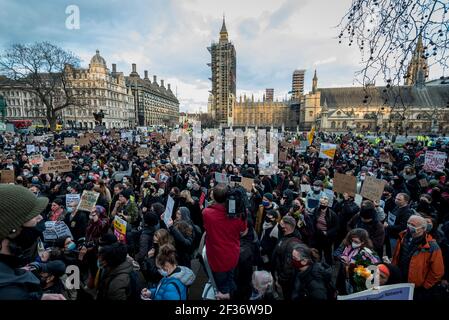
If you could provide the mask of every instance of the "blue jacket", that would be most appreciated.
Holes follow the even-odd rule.
[[[178,266],[175,270],[170,276],[162,278],[157,287],[150,289],[151,295],[152,300],[187,300],[187,287],[191,285],[195,281],[195,276],[192,270],[186,267]]]

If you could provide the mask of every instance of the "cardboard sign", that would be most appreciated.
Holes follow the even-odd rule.
[[[81,146],[85,146],[90,145],[90,138],[86,137],[83,137],[79,139],[79,145]]]
[[[77,210],[81,210],[90,212],[94,210],[95,206],[100,194],[97,192],[84,190],[79,203]]]
[[[168,196],[166,207],[165,211],[163,215],[163,219],[165,224],[168,225],[168,221],[171,219],[174,207],[174,199],[170,196]]]
[[[30,154],[36,152],[36,147],[33,145],[26,145],[27,153],[28,154]]]
[[[12,170],[0,170],[0,183],[4,184],[15,183],[15,178],[14,171]]]
[[[279,154],[279,161],[282,162],[286,162],[287,160],[287,152],[285,151],[281,151]]]
[[[379,162],[384,163],[386,163],[391,164],[392,162],[389,154],[385,153],[381,153],[379,158]]]
[[[445,167],[445,163],[447,158],[447,154],[443,152],[433,151],[426,151],[425,157],[424,168],[427,170],[431,170],[435,172],[443,172]]]
[[[373,201],[378,201],[381,199],[384,189],[385,185],[385,181],[370,176],[366,176],[360,193],[363,197]]]
[[[344,194],[342,193],[347,193],[351,196],[354,196],[356,193],[357,184],[356,177],[351,175],[336,173],[335,173],[333,181],[333,190],[334,192]]]
[[[29,163],[33,166],[42,166],[44,162],[44,159],[42,155],[41,154],[37,154],[29,157]]]
[[[59,239],[64,239],[70,236],[73,240],[73,237],[70,230],[66,224],[62,221],[48,221],[46,222],[45,223],[45,229],[43,233],[45,243],[46,242],[55,241]]]
[[[80,200],[80,194],[66,194],[66,207],[67,207],[73,202],[79,204]]]
[[[251,191],[253,187],[254,179],[243,177],[242,176],[242,180],[241,185],[245,188],[247,192],[251,192]]]
[[[149,156],[149,152],[150,152],[149,148],[138,148],[137,150],[137,154],[140,158],[140,156],[147,157]]]
[[[215,173],[215,181],[218,183],[228,184],[229,182],[227,175],[222,173],[216,172]]]
[[[354,203],[358,205],[360,208],[363,200],[363,198],[360,194],[356,194],[354,198]]]
[[[113,220],[114,234],[119,242],[125,242],[126,244],[126,236],[127,222],[123,219],[116,215]]]
[[[403,284],[388,285],[377,287],[356,293],[350,295],[342,296],[337,296],[337,300],[396,300],[394,301],[403,300],[413,300],[414,290],[414,284],[406,283],[401,283]]]
[[[326,159],[334,159],[337,147],[337,145],[336,144],[322,143],[321,144],[320,149],[319,158]]]
[[[72,170],[72,164],[71,160],[67,159],[63,159],[61,160],[49,161],[45,161],[43,164],[42,169],[42,173],[46,174],[51,173],[62,173],[71,172]]]
[[[54,155],[55,160],[59,160],[66,159],[66,153],[64,152],[55,152]]]
[[[160,145],[166,145],[167,144],[167,140],[166,139],[162,139],[159,141]]]
[[[64,145],[66,146],[75,145],[76,143],[76,138],[70,137],[71,138],[67,137],[65,138],[64,139]]]

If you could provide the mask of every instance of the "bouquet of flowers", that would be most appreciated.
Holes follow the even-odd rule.
[[[372,273],[366,268],[371,265],[376,265],[381,262],[376,253],[367,248],[363,248],[357,255],[353,257],[352,263],[354,267],[352,274],[353,286],[354,292],[358,292],[363,291],[367,289],[366,284],[366,280],[371,277]]]
[[[357,292],[363,291],[367,289],[366,284],[366,280],[371,276],[371,272],[365,267],[361,265],[358,265],[354,270],[353,278],[354,284],[354,291]]]

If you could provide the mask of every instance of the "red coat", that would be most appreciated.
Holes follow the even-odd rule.
[[[220,204],[214,204],[204,210],[203,215],[204,227],[206,231],[206,247],[207,257],[210,267],[213,272],[226,272],[231,270],[237,266],[240,253],[240,233],[246,230],[247,225],[245,220],[239,219],[228,219],[225,206]]]

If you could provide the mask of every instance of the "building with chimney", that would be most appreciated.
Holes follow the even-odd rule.
[[[170,84],[165,85],[165,81],[161,79],[159,83],[155,74],[153,77],[153,81],[150,80],[147,69],[145,70],[143,80],[139,75],[136,64],[132,64],[132,71],[128,77],[126,77],[126,84],[128,88],[132,93],[134,100],[135,108],[137,116],[137,122],[138,126],[165,126],[172,127],[179,123],[179,102],[172,90]]]
[[[212,82],[212,89],[210,92],[210,99],[211,103],[209,108],[212,116],[218,124],[225,125],[232,125],[233,117],[233,110],[236,94],[236,51],[233,43],[229,41],[229,39],[224,16],[218,44],[214,43],[209,47],[207,48],[211,55],[211,61],[208,65],[211,69],[212,76],[210,79]]]

